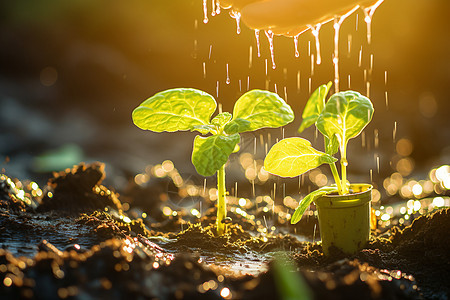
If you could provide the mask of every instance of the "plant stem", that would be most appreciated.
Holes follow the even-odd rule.
[[[222,222],[226,217],[227,212],[226,209],[226,201],[225,196],[226,198],[225,176],[225,163],[217,172],[218,199],[217,208],[217,216],[216,223],[217,231],[218,235],[223,235],[226,231],[226,224]]]
[[[343,195],[343,191],[341,181],[339,177],[339,176],[335,163],[331,163],[333,164],[329,164],[330,168],[331,168],[332,174],[336,183],[338,190],[339,194],[342,195]]]
[[[346,168],[348,164],[348,162],[346,158],[346,150],[344,145],[343,150],[341,147],[341,160],[340,158],[341,165],[342,183],[343,194],[347,194],[348,193],[347,180],[347,175]]]

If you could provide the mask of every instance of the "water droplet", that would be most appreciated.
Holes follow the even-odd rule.
[[[363,11],[365,16],[364,21],[366,22],[367,28],[367,39],[369,45],[371,42],[371,27],[372,19],[376,9],[384,2],[384,0],[380,0],[376,2],[376,3],[369,7],[363,8]]]
[[[256,29],[255,28],[254,34],[255,32],[255,36],[257,48],[257,56],[259,57],[261,56],[260,51],[260,31]]]
[[[252,66],[253,49],[253,48],[250,44],[249,49],[249,68],[253,67]]]
[[[231,81],[229,75],[229,66],[227,62],[226,67],[226,77],[227,75],[226,80],[226,84],[230,84]]]
[[[317,65],[321,64],[321,59],[320,44],[319,35],[320,29],[322,25],[323,24],[319,23],[314,26],[307,25],[310,28],[313,35],[315,39],[316,49],[317,60],[316,63]]]
[[[275,69],[276,67],[275,61],[274,58],[274,44],[273,40],[274,36],[273,32],[270,30],[265,30],[265,34],[268,40],[269,44],[270,51],[272,63],[272,68]]]
[[[204,16],[203,23],[206,23],[204,24],[208,23],[209,20],[208,19],[207,13],[208,15],[207,8],[207,0],[203,0],[203,10]]]
[[[203,62],[203,78],[206,78],[206,64],[207,63]]]
[[[233,19],[237,20],[236,21],[237,34],[240,34],[241,32],[240,23],[241,13],[237,11],[232,10],[230,11],[230,15]]]
[[[297,35],[293,37],[294,41],[295,55],[295,57],[299,57],[298,45],[298,41],[299,35]]]

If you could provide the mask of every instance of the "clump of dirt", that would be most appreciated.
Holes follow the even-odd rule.
[[[16,213],[20,212],[24,212],[28,210],[35,205],[34,200],[23,190],[17,188],[15,182],[19,181],[14,180],[3,174],[0,174],[0,208]]]
[[[122,206],[116,193],[104,187],[101,183],[105,176],[104,169],[104,164],[99,162],[95,162],[90,164],[81,163],[73,168],[59,173],[55,173],[53,178],[49,179],[48,186],[48,190],[45,194],[37,210],[40,212],[52,211],[56,210],[65,212],[71,214],[75,214],[81,212],[93,211],[97,209],[103,209],[106,207],[110,207],[121,212]]]

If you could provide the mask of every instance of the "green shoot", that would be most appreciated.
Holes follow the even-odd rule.
[[[219,113],[212,120],[211,118],[217,107],[214,97],[200,90],[185,88],[167,90],[156,94],[145,101],[133,111],[132,117],[135,125],[142,129],[156,132],[192,131],[197,131],[206,136],[195,136],[191,160],[199,174],[205,176],[212,176],[217,172],[218,197],[216,227],[219,236],[226,232],[225,220],[227,214],[226,207],[225,165],[230,155],[239,150],[240,133],[268,127],[275,128],[285,125],[293,121],[294,115],[290,106],[281,98],[277,94],[261,90],[253,90],[246,93],[239,98],[234,105],[233,114],[227,112]]]
[[[323,195],[332,192],[337,192],[341,195],[348,194],[349,183],[347,177],[347,146],[349,139],[357,137],[371,120],[373,115],[373,105],[369,99],[354,91],[346,91],[333,94],[326,103],[325,100],[331,86],[331,81],[326,85],[322,85],[313,92],[306,105],[302,116],[303,120],[299,129],[299,133],[313,124],[324,136],[325,152],[318,151],[312,147],[309,141],[301,138],[285,138],[273,146],[266,157],[264,163],[265,170],[273,174],[284,177],[293,177],[298,176],[325,163],[329,165],[336,184],[330,187],[324,187],[307,195],[299,205],[291,220],[292,225],[297,223],[311,202]],[[335,164],[337,160],[333,155],[340,151],[341,176],[340,177]]]

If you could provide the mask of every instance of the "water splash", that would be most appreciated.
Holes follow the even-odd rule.
[[[272,63],[272,68],[275,69],[276,67],[274,56],[274,40],[273,42],[274,37],[274,33],[270,30],[265,30],[265,34],[268,40],[269,44],[271,57]]]
[[[335,17],[334,20],[334,26],[333,24],[335,34],[334,35],[334,51],[333,60],[335,77],[334,81],[335,85],[335,93],[339,92],[339,34],[340,28],[345,19],[349,16],[360,7],[358,5],[345,14],[339,17]]]
[[[257,56],[259,57],[261,56],[260,49],[260,30],[256,29],[254,31],[255,37],[257,48]]]
[[[237,34],[239,34],[241,33],[240,22],[241,17],[241,13],[237,11],[231,10],[230,13],[229,13],[232,18],[236,20],[236,28]]]
[[[208,23],[209,20],[208,19],[207,3],[207,0],[203,0],[203,12],[204,16],[203,23],[206,23],[204,24]]]
[[[316,63],[317,65],[321,64],[321,60],[320,45],[319,34],[322,23],[319,23],[314,26],[308,25],[309,29],[310,28],[313,35],[315,39],[316,51],[317,58]]]
[[[371,42],[371,27],[372,19],[376,9],[384,2],[384,0],[380,0],[373,4],[372,6],[363,8],[363,11],[365,16],[364,21],[366,22],[367,28],[367,39],[369,45]]]

